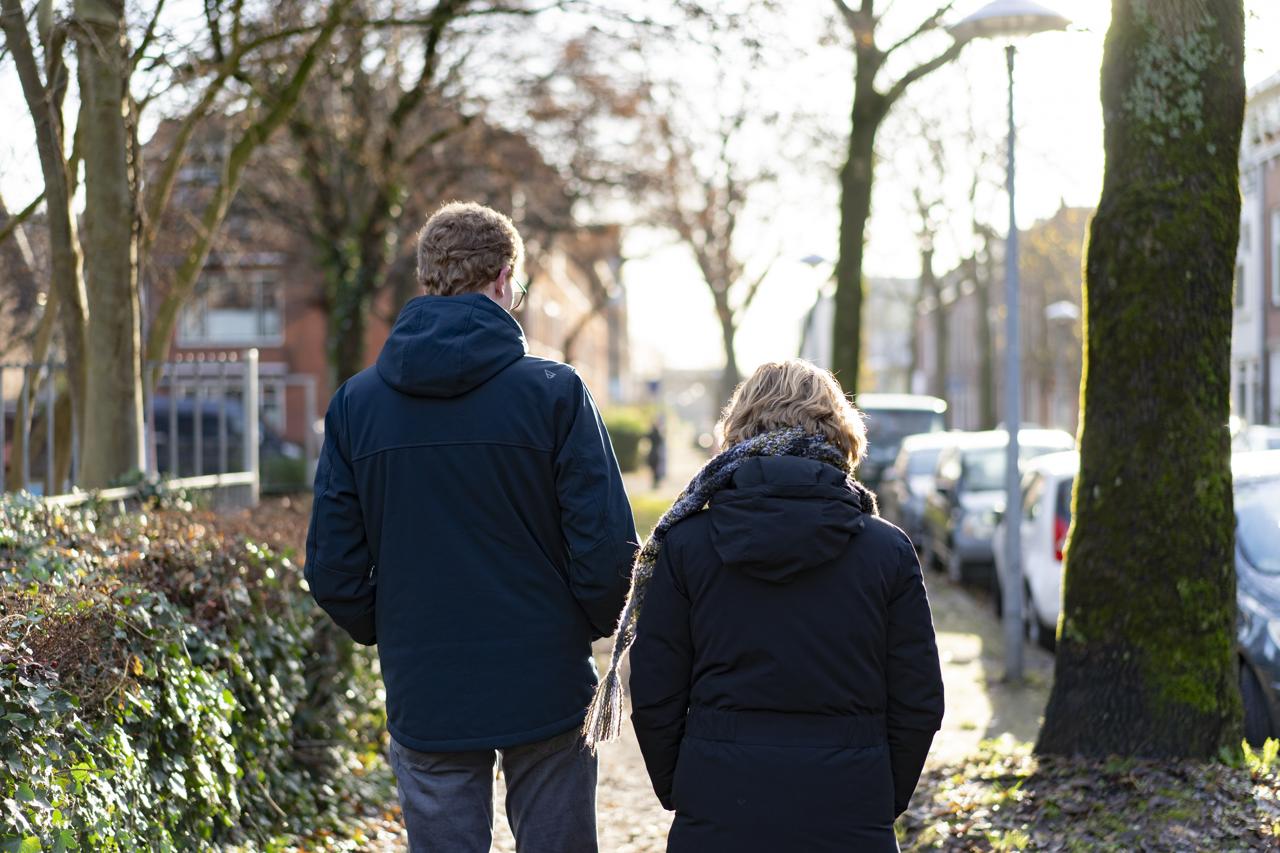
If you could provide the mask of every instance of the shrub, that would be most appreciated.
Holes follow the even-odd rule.
[[[226,535],[215,516],[165,511],[108,515],[92,508],[72,511],[48,508],[28,497],[0,497],[0,803],[4,849],[205,849],[230,843],[257,846],[336,822],[346,803],[370,784],[358,755],[382,727],[372,666],[320,667],[344,673],[337,682],[309,680],[303,664],[344,653],[324,628],[328,622],[311,602],[287,547],[251,537]]]
[[[634,407],[613,407],[602,412],[602,417],[609,432],[614,451],[623,472],[631,472],[639,469],[641,462],[641,444],[650,429],[650,420],[642,408]]]
[[[260,464],[261,490],[263,494],[294,494],[308,491],[310,487],[308,475],[308,464],[306,458],[292,458],[279,454],[271,454],[263,457]]]

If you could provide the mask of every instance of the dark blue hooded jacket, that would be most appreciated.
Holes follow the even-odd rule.
[[[677,812],[668,840],[668,853],[897,852],[893,821],[906,808],[943,715],[943,689],[932,621],[922,574],[910,541],[899,529],[870,514],[840,469],[795,456],[747,459],[707,508],[670,528],[648,588],[631,655],[632,721],[653,785],[664,806]]]
[[[374,367],[355,375],[336,392],[326,413],[324,446],[317,470],[305,572],[313,597],[358,643],[378,645],[391,735],[410,749],[433,752],[501,748],[545,739],[580,725],[597,680],[590,642],[613,632],[625,597],[637,538],[628,501],[606,430],[582,378],[568,365],[529,356],[521,328],[501,307],[482,294],[414,298],[402,311]]]

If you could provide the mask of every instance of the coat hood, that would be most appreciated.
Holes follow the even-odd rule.
[[[754,457],[744,462],[734,475],[731,484],[712,498],[709,512],[713,547],[725,566],[763,580],[787,584],[800,573],[832,562],[844,551],[850,539],[866,526],[866,513],[874,511],[874,497],[859,485],[851,487],[844,473],[831,465],[798,457]]]
[[[423,397],[447,398],[460,396],[483,384],[527,353],[527,345],[522,329],[512,316],[484,294],[471,293],[457,296],[420,296],[407,303],[400,313],[377,360],[377,372],[386,383],[402,393]]]

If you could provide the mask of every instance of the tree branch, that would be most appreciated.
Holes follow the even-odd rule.
[[[21,211],[9,217],[0,230],[0,243],[2,243],[12,235],[38,208],[45,198],[45,193],[43,189],[38,196]]]
[[[864,0],[861,9],[854,9],[844,0],[834,0],[837,9],[849,28],[858,44],[874,42],[875,17],[872,13],[872,5],[871,0]]]
[[[130,70],[135,69],[153,42],[160,17],[166,4],[166,0],[157,0],[155,10],[137,47],[130,58]]]
[[[969,39],[957,39],[947,50],[928,61],[917,66],[906,73],[888,90],[884,97],[884,103],[886,111],[902,96],[910,85],[950,62],[957,57],[968,43]]]
[[[163,360],[181,306],[191,294],[252,154],[288,117],[294,108],[321,54],[328,46],[354,0],[336,0],[331,7],[323,27],[308,47],[287,83],[266,113],[255,120],[245,131],[229,153],[220,182],[201,219],[201,230],[180,267],[174,284],[158,308],[147,344],[147,359],[157,362]]]
[[[760,274],[751,281],[744,296],[734,313],[736,325],[741,320],[741,316],[747,311],[758,293],[762,284],[781,255],[780,251],[770,259]]]
[[[942,18],[946,16],[955,5],[955,0],[949,0],[922,22],[915,30],[892,45],[883,53],[886,57],[918,37],[939,27]]]

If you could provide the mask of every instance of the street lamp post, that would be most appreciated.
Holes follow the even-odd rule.
[[[1016,49],[1012,39],[1046,31],[1067,29],[1069,20],[1037,3],[1026,0],[994,0],[949,28],[954,39],[995,38],[1007,41],[1005,48],[1008,77],[1008,133],[1007,188],[1009,208],[1009,226],[1006,248],[1005,424],[1008,435],[1006,470],[1005,534],[1006,576],[1002,591],[1006,653],[1006,679],[1017,680],[1023,677],[1023,575],[1021,563],[1021,502],[1019,444],[1021,393],[1021,349],[1019,311],[1018,235],[1015,204],[1016,130],[1014,111],[1014,69]]]

